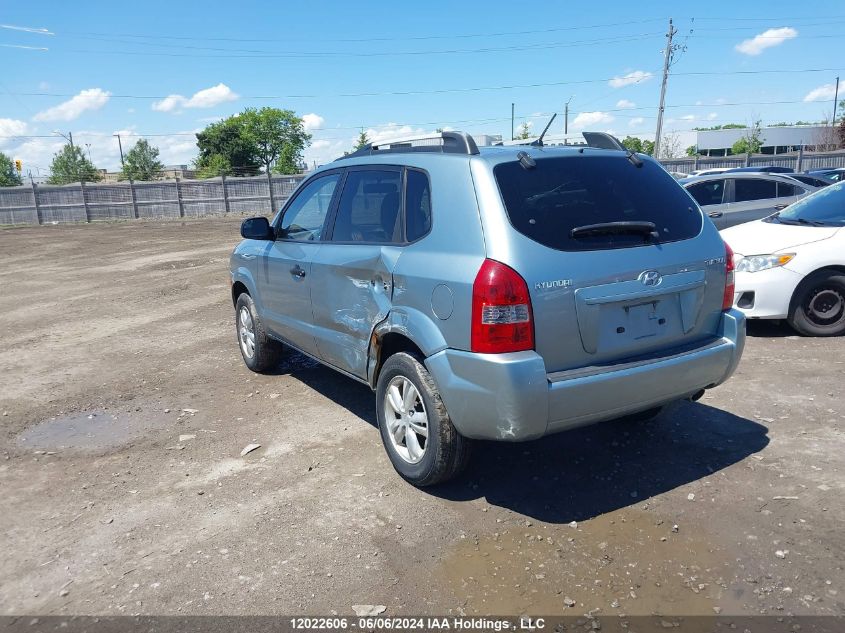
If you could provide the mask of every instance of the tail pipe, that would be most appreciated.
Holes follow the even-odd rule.
[[[694,402],[698,401],[704,394],[705,393],[705,389],[701,389],[687,398],[689,401]]]

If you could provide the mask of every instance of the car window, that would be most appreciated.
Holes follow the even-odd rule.
[[[760,178],[755,179],[751,178],[737,178],[734,182],[734,198],[735,202],[742,202],[766,199],[777,198],[776,186],[776,182]]]
[[[322,240],[325,219],[340,175],[336,173],[317,178],[306,185],[297,195],[285,211],[280,227],[283,232],[284,239],[302,241]]]
[[[431,201],[430,186],[428,176],[423,172],[415,170],[407,170],[405,201],[406,229],[406,239],[410,242],[417,240],[430,231],[432,219],[431,214]]]
[[[619,222],[654,223],[658,241],[668,242],[691,238],[699,233],[703,224],[702,214],[673,178],[656,163],[646,159],[639,168],[619,152],[619,156],[578,154],[574,156],[535,159],[535,166],[526,169],[518,160],[495,165],[494,173],[510,222],[517,231],[539,243],[558,250],[577,251],[632,247],[652,243],[641,233],[612,229],[596,232],[584,231],[573,236],[573,229]]]
[[[700,206],[704,206],[717,204],[721,204],[723,200],[724,184],[725,180],[714,180],[695,184],[688,187],[687,191],[693,196]]]
[[[777,197],[790,197],[800,195],[805,191],[799,186],[781,182],[776,183],[777,189]]]
[[[801,199],[774,216],[772,221],[795,222],[811,225],[815,224],[833,226],[845,226],[845,183],[837,183]]]
[[[377,170],[353,170],[348,173],[339,204],[332,236],[332,241],[353,242],[388,243],[401,241],[401,227],[398,221],[400,208],[401,171],[395,170]]]

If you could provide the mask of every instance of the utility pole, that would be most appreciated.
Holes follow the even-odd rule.
[[[568,137],[567,139],[568,131],[568,123],[569,105],[573,97],[571,96],[565,104],[565,113],[564,133],[565,135],[564,140],[564,144],[568,144]]]
[[[511,140],[514,140],[515,136],[514,135],[514,128],[515,108],[515,104],[513,103],[510,105],[512,106],[511,111]]]
[[[121,138],[120,134],[114,134],[113,136],[117,137],[118,141],[122,167],[125,167],[124,156],[122,148],[122,146]]]
[[[677,31],[674,27],[671,17],[669,20],[669,29],[666,35],[667,39],[667,44],[665,50],[664,63],[658,115],[654,146],[654,157],[656,160],[659,156],[659,150],[662,132],[663,119],[665,96],[671,59],[673,52],[673,38]]]
[[[838,102],[839,85],[840,79],[837,75],[835,87],[835,93],[833,105],[832,124],[834,128],[836,125],[836,115]]]
[[[61,136],[67,140],[72,149],[74,146],[72,135],[72,132],[68,132],[67,136],[61,132],[54,130],[53,133],[58,135]]]

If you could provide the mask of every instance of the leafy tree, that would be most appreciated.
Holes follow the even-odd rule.
[[[305,131],[303,121],[293,111],[266,107],[258,109],[248,108],[240,115],[245,121],[245,137],[255,148],[257,157],[267,172],[271,170],[283,174],[294,174],[298,172],[304,149],[310,142],[312,136]]]
[[[516,139],[521,140],[526,140],[531,137],[530,128],[527,122],[522,122],[520,129],[516,136]]]
[[[734,143],[731,149],[733,154],[754,153],[759,153],[762,147],[761,130],[761,121],[757,120],[752,128],[747,128],[748,130],[745,135]]]
[[[744,124],[732,123],[727,123],[729,124],[717,125],[710,127],[697,127],[693,129],[696,131],[710,131],[726,129],[744,129],[748,127],[748,126]]]
[[[686,151],[686,155],[692,157],[696,156],[698,154],[698,150],[696,145],[692,145],[688,147],[687,147],[685,151]]]
[[[20,175],[15,168],[13,160],[3,153],[0,153],[0,186],[17,186],[23,184]]]
[[[148,181],[157,179],[164,166],[158,159],[159,151],[157,147],[149,145],[146,139],[140,139],[126,154],[120,180],[131,180]]]
[[[363,148],[371,142],[363,127],[361,131],[358,137],[356,144],[353,149],[355,151]]]
[[[654,147],[653,141],[643,140],[637,137],[627,136],[620,142],[628,149],[637,153],[641,153],[649,155],[653,155]]]
[[[223,174],[228,175],[232,175],[232,167],[227,158],[219,154],[215,154],[199,159],[195,162],[196,174],[198,178],[211,178],[220,176]]]
[[[67,144],[53,157],[50,168],[51,174],[47,182],[51,184],[66,184],[80,182],[95,182],[101,180],[102,176],[90,160],[86,158],[80,147]]]
[[[233,115],[223,120],[210,124],[203,130],[197,134],[197,143],[199,150],[199,154],[195,164],[199,171],[206,172],[225,164],[226,169],[231,170],[233,166],[238,168],[239,175],[254,175],[259,173],[261,163],[258,158],[256,149],[245,133],[245,122],[241,115]],[[206,177],[219,176],[219,170]]]

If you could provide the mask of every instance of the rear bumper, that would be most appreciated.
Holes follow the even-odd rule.
[[[518,441],[533,439],[548,434],[641,411],[692,395],[702,389],[716,386],[731,377],[739,362],[745,342],[745,321],[741,311],[731,310],[723,314],[718,337],[699,347],[654,359],[629,362],[609,367],[590,368],[547,374],[542,357],[532,351],[507,354],[480,354],[448,349],[429,357],[426,362],[453,422],[460,433],[469,438]]]

